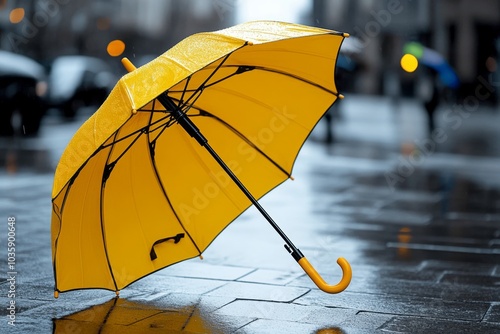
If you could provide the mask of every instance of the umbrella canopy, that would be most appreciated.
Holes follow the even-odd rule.
[[[56,170],[53,187],[52,244],[56,292],[85,288],[101,288],[118,291],[140,278],[174,263],[200,255],[223,229],[253,203],[286,241],[286,248],[310,276],[322,284],[321,278],[256,201],[273,188],[291,177],[292,168],[300,148],[319,119],[340,96],[335,87],[334,70],[339,48],[346,35],[333,31],[286,23],[262,21],[249,23],[210,33],[201,33],[190,36],[156,59],[137,69],[127,62],[130,73],[121,78],[99,110],[82,125],[64,151]],[[339,263],[346,272],[341,286],[336,286],[331,292],[344,290],[350,282],[350,266],[343,258]]]
[[[436,71],[438,75],[441,82],[447,87],[455,89],[459,87],[460,83],[459,79],[455,71],[451,66],[440,53],[421,44],[416,42],[405,43],[403,50],[404,54],[411,54],[417,58],[419,62],[423,64]]]

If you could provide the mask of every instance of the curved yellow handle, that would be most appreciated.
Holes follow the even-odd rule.
[[[312,280],[322,291],[333,294],[341,292],[347,288],[351,281],[352,275],[352,270],[350,265],[346,259],[342,258],[338,258],[337,262],[342,269],[343,273],[343,277],[339,283],[335,285],[330,285],[324,281],[324,280],[320,275],[305,257],[302,257],[298,262],[302,268]]]

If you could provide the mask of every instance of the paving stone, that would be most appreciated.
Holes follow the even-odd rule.
[[[407,317],[395,317],[381,328],[383,332],[408,333],[448,333],[453,334],[457,333],[470,334],[496,334],[500,332],[500,325],[475,322],[470,322],[427,318]]]
[[[203,294],[227,284],[227,282],[218,280],[199,279],[193,278],[185,278],[152,274],[130,285],[130,287],[136,290],[153,293],[154,292],[161,292],[176,293],[174,292],[184,293]]]
[[[84,289],[60,293],[58,299],[54,298],[54,287],[52,282],[49,284],[42,282],[39,284],[33,284],[29,283],[25,284],[20,284],[18,288],[19,297],[31,300],[37,300],[50,302],[54,302],[60,300],[77,300],[81,301],[96,300],[103,298],[111,298],[115,296],[114,292],[102,289],[94,289],[90,290]]]
[[[235,280],[246,275],[255,270],[254,268],[237,267],[231,266],[218,265],[206,263],[199,259],[192,259],[166,268],[157,272],[156,274],[170,276],[213,279],[226,280]]]
[[[306,306],[287,303],[268,302],[245,300],[237,300],[215,311],[215,314],[221,315],[242,316],[246,316],[254,318],[305,323],[318,324],[322,326],[332,326],[337,325],[356,315],[356,310],[351,310],[339,308],[332,308],[313,306]]]
[[[469,273],[482,274],[487,275],[492,273],[496,266],[493,264],[473,262],[451,261],[431,260],[423,261],[420,267],[420,271],[436,271],[441,272],[448,271],[446,272],[465,273]]]
[[[78,303],[75,303],[75,299],[65,299],[67,300],[56,299],[49,303],[45,303],[38,307],[34,307],[22,313],[22,318],[32,319],[38,319],[41,321],[50,321],[57,318],[62,318],[71,314],[77,313],[103,303],[109,301],[109,296],[105,297],[88,299],[78,299]]]
[[[12,326],[4,323],[4,318],[0,323],[0,332],[7,334],[15,334],[38,333],[53,333],[53,327],[51,319],[44,320],[40,319],[36,319],[21,317],[22,318],[16,319],[15,326]]]
[[[485,287],[496,287],[496,288],[500,287],[500,277],[488,275],[489,276],[483,275],[469,275],[463,274],[445,273],[439,282],[447,282],[455,284],[464,284]]]
[[[6,307],[11,304],[11,300],[15,302],[16,314],[22,314],[22,313],[40,306],[44,305],[43,301],[18,298],[16,293],[16,297],[12,299],[5,297],[0,297],[0,301],[2,306],[0,309],[0,316],[6,316],[9,312]]]
[[[274,270],[258,269],[238,279],[238,281],[245,282],[259,283],[279,285],[285,285],[290,282],[299,277],[304,275],[304,273],[298,272],[285,272]]]
[[[488,322],[499,323],[500,325],[500,303],[495,303],[497,304],[492,305],[485,317],[484,320],[484,321]]]
[[[364,311],[376,312],[385,314],[408,315],[426,317],[431,315],[436,318],[480,321],[489,309],[490,303],[470,302],[463,302],[445,301],[440,298],[427,298],[410,296],[358,293],[343,292],[337,295],[328,295],[318,290],[312,290],[311,292],[293,302],[302,305],[318,305],[332,307],[337,307],[354,309]]]
[[[209,296],[226,296],[241,299],[250,299],[254,300],[267,301],[290,302],[307,293],[309,289],[268,285],[252,283],[235,282],[231,282],[206,294]]]
[[[404,269],[382,268],[374,275],[367,275],[370,277],[376,276],[380,278],[387,278],[391,280],[400,280],[404,282],[411,282],[415,281],[424,283],[427,282],[437,282],[438,278],[440,277],[440,273],[436,272],[424,271],[420,271],[409,269]],[[364,275],[361,272],[360,275]]]
[[[489,302],[499,300],[500,296],[500,290],[486,286],[482,286],[472,289],[467,285],[461,285],[454,282],[442,282],[438,283],[428,282],[411,282],[399,280],[388,279],[377,282],[373,282],[371,289],[365,289],[364,292],[369,291],[377,293],[382,293],[392,295],[397,295],[416,296],[441,299],[445,301],[468,301]]]
[[[223,296],[211,296],[194,294],[174,293],[155,293],[157,294],[133,295],[127,298],[128,300],[155,307],[160,309],[169,311],[174,310],[193,308],[195,307],[200,309],[204,312],[212,312],[234,301],[234,298]]]
[[[425,297],[447,301],[468,301],[491,302],[500,300],[500,289],[489,286],[476,286],[472,290],[469,285],[459,284],[452,282],[437,282],[433,280],[425,280],[427,274],[422,274],[422,280],[418,280],[418,272],[411,271],[408,275],[400,274],[396,274],[396,278],[391,275],[391,271],[382,269],[373,273],[356,270],[356,266],[353,266],[353,276],[350,286],[345,290],[348,292],[385,294],[389,295],[412,296]],[[317,286],[306,276],[297,279],[289,283],[288,286],[303,287],[317,290]],[[339,278],[336,276],[331,276],[327,274],[322,277],[328,282],[336,282]],[[438,276],[434,273],[431,278]]]

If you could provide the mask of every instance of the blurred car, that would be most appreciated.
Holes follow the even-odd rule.
[[[44,96],[47,90],[46,73],[42,65],[30,58],[17,54],[5,51],[0,51],[0,136],[12,136],[15,134],[30,136],[37,134],[43,117],[45,112],[44,101]],[[20,121],[16,122],[15,113],[20,114]]]
[[[59,109],[64,117],[69,118],[73,118],[81,107],[88,106],[100,106],[116,83],[116,76],[106,62],[98,58],[76,55],[70,56],[62,56],[55,59],[50,66],[49,81],[49,89],[47,103],[49,108],[54,108]]]

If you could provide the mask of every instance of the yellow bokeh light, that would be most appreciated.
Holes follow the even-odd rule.
[[[11,23],[16,24],[22,21],[25,15],[25,12],[23,8],[16,8],[12,9],[9,15],[9,19]]]
[[[107,47],[107,51],[110,56],[116,57],[121,55],[125,50],[125,44],[123,41],[119,40],[114,40],[110,42]]]
[[[418,65],[418,60],[414,55],[410,54],[405,54],[401,59],[400,64],[401,62],[401,66],[405,71],[410,73],[415,71],[417,69]]]

